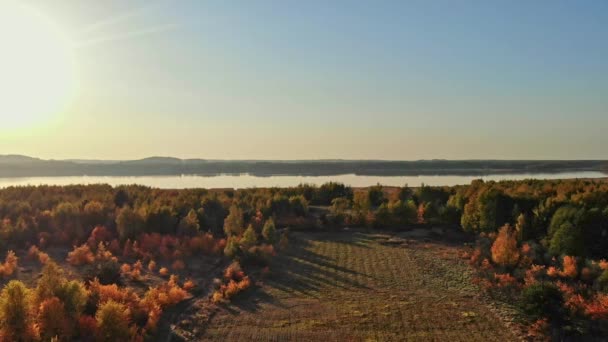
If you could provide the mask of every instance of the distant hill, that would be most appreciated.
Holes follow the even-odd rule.
[[[0,164],[5,163],[29,163],[43,161],[40,159],[22,155],[9,154],[7,155],[0,155]]]
[[[183,164],[183,160],[178,158],[170,157],[161,157],[153,156],[155,157],[150,157],[138,160],[124,161],[118,162],[122,164],[141,165],[167,164],[172,165],[179,165]]]
[[[387,176],[412,175],[476,175],[510,173],[555,173],[564,172],[595,171],[608,172],[608,161],[600,160],[431,160],[403,161],[365,160],[226,160],[184,159],[157,156],[136,160],[126,160],[120,161],[75,159],[77,160],[46,160],[20,155],[0,155],[0,177],[67,176],[79,176],[83,175],[98,176],[178,175],[185,174],[215,175],[220,174],[249,174],[261,176],[282,175],[329,175],[349,174]]]

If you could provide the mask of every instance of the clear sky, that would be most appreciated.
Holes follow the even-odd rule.
[[[24,0],[30,9],[52,24],[69,43],[70,93],[61,105],[33,120],[16,120],[9,117],[21,109],[18,104],[6,107],[2,117],[14,124],[0,125],[0,154],[17,153],[46,158],[83,158],[132,159],[154,155],[230,159],[305,159],[328,158],[361,159],[580,159],[595,158],[608,159],[608,1],[284,1],[134,1]],[[32,82],[44,91],[32,93],[18,103],[36,103],[42,92],[49,94],[68,81],[54,82],[60,72],[37,72]],[[6,70],[34,70],[18,57],[12,63],[0,60]],[[51,52],[40,48],[36,60],[52,60]],[[5,31],[19,37],[19,22]],[[60,70],[49,62],[48,69]]]

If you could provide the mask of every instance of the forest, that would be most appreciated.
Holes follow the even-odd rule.
[[[290,242],[292,234],[299,231],[353,234],[357,229],[369,232],[393,232],[440,227],[461,234],[466,242],[459,250],[459,260],[475,270],[473,283],[496,302],[511,303],[516,307],[518,325],[527,340],[601,339],[608,335],[608,182],[601,180],[539,180],[488,182],[477,180],[468,185],[449,187],[382,187],[354,188],[338,183],[328,183],[318,186],[304,184],[291,188],[205,190],[201,189],[164,190],[134,185],[113,187],[107,185],[10,187],[0,190],[0,251],[5,258],[0,265],[0,341],[155,341],[171,334],[172,317],[181,305],[195,298],[205,298],[202,310],[229,304],[242,296],[278,270],[272,262],[276,257],[295,248]]]

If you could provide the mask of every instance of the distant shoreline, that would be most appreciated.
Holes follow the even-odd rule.
[[[181,159],[162,157],[155,157],[129,161],[45,160],[24,156],[0,156],[0,177],[6,178],[15,177],[93,176],[168,176],[191,175],[206,176],[229,175],[241,175],[246,174],[259,177],[286,176],[336,176],[350,174],[365,176],[476,176],[510,174],[552,174],[574,172],[599,172],[608,173],[608,161],[604,160],[431,160],[409,161],[347,160],[324,160],[278,161]]]

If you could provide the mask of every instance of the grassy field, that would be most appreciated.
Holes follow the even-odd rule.
[[[221,306],[212,313],[203,334],[203,340],[240,341],[432,341],[508,341],[517,339],[486,306],[477,298],[478,290],[471,285],[467,266],[458,261],[456,248],[442,243],[422,242],[422,239],[396,239],[389,235],[358,232],[340,232],[336,233],[302,233],[292,234],[289,253],[278,257],[272,268],[272,274],[255,290],[250,291],[229,305]]]

